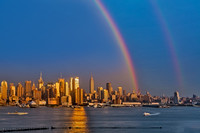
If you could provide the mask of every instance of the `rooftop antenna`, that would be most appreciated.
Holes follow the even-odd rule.
[[[42,72],[40,72],[40,78],[42,78]]]
[[[62,77],[62,73],[60,73],[61,79]]]

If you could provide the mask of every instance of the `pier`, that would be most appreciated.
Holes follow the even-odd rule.
[[[56,127],[50,126],[52,127],[40,127],[24,128],[18,128],[4,129],[0,129],[0,132],[18,132],[29,131],[44,130],[50,130],[61,129],[65,129],[69,130],[74,129],[83,129],[86,127],[69,127],[71,126],[67,127]],[[162,127],[91,127],[88,129],[162,129]]]

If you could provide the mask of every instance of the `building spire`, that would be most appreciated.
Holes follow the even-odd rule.
[[[92,71],[91,73],[91,78],[93,78]]]
[[[44,82],[43,81],[42,76],[42,72],[40,72],[40,79],[37,81],[40,83]]]
[[[42,72],[40,72],[40,79],[42,79]]]

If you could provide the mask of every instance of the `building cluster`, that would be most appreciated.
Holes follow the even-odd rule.
[[[43,104],[50,106],[59,105],[67,106],[76,105],[86,105],[89,103],[100,103],[117,104],[121,104],[126,102],[130,102],[151,103],[156,102],[162,104],[172,104],[191,103],[195,101],[199,101],[198,97],[194,95],[193,98],[183,98],[185,97],[180,98],[179,94],[176,90],[173,97],[157,96],[151,96],[148,91],[144,96],[140,93],[136,93],[134,89],[131,93],[127,93],[126,90],[121,87],[118,87],[117,90],[114,90],[111,83],[106,83],[106,88],[101,87],[97,87],[97,91],[95,88],[94,79],[92,74],[89,83],[89,93],[86,93],[80,86],[79,81],[79,77],[71,77],[68,82],[63,78],[59,78],[56,83],[49,83],[45,84],[42,78],[42,74],[41,74],[37,84],[31,81],[25,81],[23,86],[22,83],[18,83],[15,87],[14,82],[9,84],[5,81],[1,81],[0,94],[0,105],[11,104],[25,104],[31,101],[35,101],[38,105]]]
[[[0,97],[0,104],[8,104],[25,103],[25,104],[31,101],[35,101],[38,104],[42,104],[44,103],[51,106],[52,105],[64,105],[69,106],[73,104],[74,105],[82,105],[83,103],[84,90],[80,88],[79,83],[79,77],[72,78],[72,76],[69,81],[70,82],[66,82],[64,78],[59,78],[57,82],[55,83],[48,83],[45,85],[41,75],[37,85],[31,81],[25,81],[24,86],[20,83],[18,83],[15,87],[14,83],[10,83],[8,89],[8,84],[5,80],[1,82]]]

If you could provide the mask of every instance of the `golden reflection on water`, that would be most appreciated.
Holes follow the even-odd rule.
[[[68,130],[68,132],[82,132],[86,133],[84,132],[89,132],[87,125],[87,118],[86,113],[84,107],[79,107],[81,108],[74,108],[73,113],[72,111],[72,115],[70,119],[71,124],[70,125],[71,129]]]

